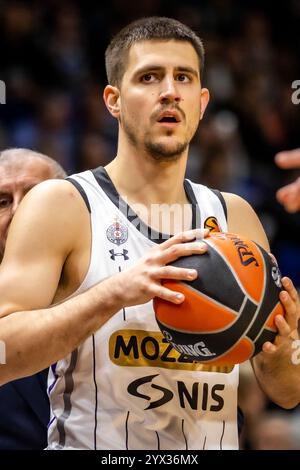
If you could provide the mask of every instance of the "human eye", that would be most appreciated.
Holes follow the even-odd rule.
[[[2,209],[6,208],[11,204],[12,200],[12,198],[8,195],[3,195],[1,196],[0,197],[0,209]]]
[[[141,81],[145,83],[152,83],[156,81],[157,77],[156,78],[155,74],[151,73],[145,73],[147,74],[143,74],[141,78]]]
[[[191,80],[191,79],[188,75],[184,73],[181,73],[176,76],[176,80],[182,82],[190,82]]]

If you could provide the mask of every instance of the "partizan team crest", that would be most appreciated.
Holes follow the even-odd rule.
[[[118,246],[119,246],[127,241],[128,237],[128,230],[126,226],[117,220],[111,225],[110,225],[106,231],[106,235],[109,241]]]

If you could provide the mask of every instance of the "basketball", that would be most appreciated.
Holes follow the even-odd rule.
[[[162,283],[165,287],[185,294],[185,300],[180,306],[158,298],[154,298],[154,308],[157,322],[164,336],[178,352],[196,361],[216,365],[231,365],[243,362],[260,352],[264,341],[273,341],[277,331],[273,318],[279,314],[284,315],[284,310],[279,300],[279,293],[281,289],[281,276],[278,267],[265,250],[254,242],[238,235],[216,232],[203,240],[209,247],[204,255],[193,255],[179,259],[171,265],[198,270],[198,277],[191,282],[183,281],[163,280]]]

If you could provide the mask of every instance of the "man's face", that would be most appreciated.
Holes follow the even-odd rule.
[[[199,72],[199,60],[196,52],[190,42],[150,40],[137,43],[132,46],[129,52],[127,68],[122,81],[119,100],[120,112],[120,130],[136,149],[145,150],[158,160],[165,161],[176,159],[186,150],[197,128],[209,98],[208,90],[201,88]]]
[[[19,158],[10,162],[6,162],[0,165],[0,261],[2,260],[9,226],[13,216],[22,199],[29,190],[37,184],[45,180],[53,177],[53,173],[49,164],[45,161],[37,157],[32,158],[27,157],[23,159]]]

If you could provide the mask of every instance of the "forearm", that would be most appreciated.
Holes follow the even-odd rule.
[[[6,288],[2,287],[4,299],[2,305],[0,324],[0,339],[6,346],[6,365],[0,365],[0,384],[23,376],[30,375],[52,364],[66,356],[79,346],[82,342],[97,330],[118,311],[123,307],[143,304],[156,297],[178,304],[184,301],[183,295],[161,285],[161,279],[186,280],[194,279],[197,275],[196,271],[178,267],[170,266],[173,261],[182,256],[198,255],[204,253],[207,249],[207,245],[202,242],[195,243],[195,239],[202,235],[199,230],[191,230],[177,235],[167,240],[159,246],[151,249],[135,264],[129,268],[101,282],[82,294],[49,308],[26,311],[20,311],[5,293]],[[50,301],[46,304],[48,296],[43,295],[37,305],[48,305]],[[8,278],[7,285],[11,284]],[[21,302],[24,296],[20,295]]]
[[[293,354],[295,357],[295,349],[292,348],[292,341],[291,346],[286,348],[284,354],[278,362],[276,359],[270,359],[267,354],[262,353],[258,354],[252,361],[254,371],[257,379],[262,389],[271,400],[284,408],[292,408],[298,405],[300,401],[300,366],[299,361],[293,361]]]
[[[83,341],[97,330],[116,312],[122,307],[123,300],[112,277],[98,284],[87,291],[60,304],[46,309],[13,313],[0,319],[0,339],[5,344],[6,354],[6,364],[0,364],[0,385],[11,380],[29,375],[41,370],[60,359],[66,356],[80,345]]]

